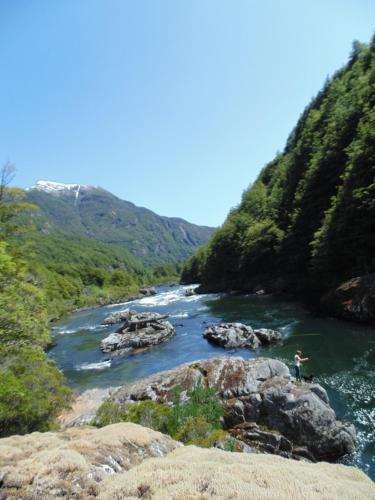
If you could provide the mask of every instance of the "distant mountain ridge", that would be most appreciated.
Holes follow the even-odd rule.
[[[161,263],[174,263],[185,259],[191,255],[196,248],[206,243],[213,232],[214,228],[192,224],[180,218],[159,216],[150,210],[121,199],[100,187],[96,186],[77,184],[67,184],[43,180],[27,190],[26,200],[38,206],[40,210],[32,216],[38,230],[46,234],[63,233],[68,235],[87,238],[127,249],[139,260],[146,265],[153,265]]]

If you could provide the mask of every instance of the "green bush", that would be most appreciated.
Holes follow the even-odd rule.
[[[15,433],[20,434],[36,431],[45,431],[56,428],[55,419],[61,410],[67,406],[71,399],[71,390],[64,385],[65,380],[63,374],[57,368],[54,362],[48,359],[42,349],[29,346],[15,349],[0,348],[0,356],[2,360],[0,367],[0,437],[7,436]]]
[[[94,419],[91,424],[98,427],[103,427],[111,424],[128,421],[128,415],[127,410],[123,406],[108,399],[103,402],[97,411]]]
[[[186,444],[191,444],[202,447],[212,447],[217,442],[225,439],[225,431],[218,429],[214,429],[212,425],[202,416],[198,416],[194,417],[188,417],[184,424],[174,436],[173,436],[176,440],[181,441]]]
[[[164,433],[169,433],[169,429],[172,413],[172,409],[166,405],[160,404],[150,400],[147,400],[131,406],[128,413],[129,421],[145,426]]]
[[[211,447],[216,441],[221,441],[225,438],[225,434],[221,429],[221,418],[223,414],[223,408],[220,400],[213,388],[205,387],[200,380],[197,385],[187,393],[189,400],[184,404],[180,403],[181,389],[176,386],[173,407],[147,400],[124,407],[118,403],[107,400],[98,409],[93,425],[100,427],[114,423],[127,421],[139,424],[170,435],[174,438],[188,444],[193,444],[204,447]]]

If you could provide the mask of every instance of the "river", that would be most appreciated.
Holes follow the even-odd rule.
[[[375,481],[375,327],[361,325],[323,317],[309,311],[301,304],[279,296],[230,296],[219,294],[184,296],[185,287],[158,287],[157,295],[121,304],[111,305],[75,313],[55,324],[53,331],[56,345],[49,353],[65,374],[71,386],[79,392],[93,388],[115,387],[186,362],[222,355],[249,357],[268,356],[280,359],[291,367],[295,350],[300,349],[311,359],[304,367],[305,374],[314,374],[316,381],[326,388],[331,404],[339,418],[353,421],[357,429],[359,441],[358,451],[354,456],[345,458],[343,462],[358,466]],[[154,311],[169,315],[169,320],[176,326],[176,336],[171,340],[147,351],[112,360],[100,351],[100,341],[116,329],[118,325],[103,327],[100,323],[108,314],[128,308],[138,311]],[[283,345],[253,351],[242,349],[234,351],[226,351],[207,342],[202,336],[206,325],[222,322],[242,322],[255,327],[278,329],[283,335]]]

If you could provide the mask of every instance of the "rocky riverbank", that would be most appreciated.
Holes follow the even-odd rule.
[[[323,296],[321,300],[321,305],[326,312],[334,316],[353,321],[367,323],[371,323],[375,322],[375,274],[357,277],[343,283],[336,288],[330,291]]]
[[[182,390],[181,397],[186,398],[187,391],[200,381],[207,386],[214,388],[222,401],[225,411],[223,425],[232,435],[258,450],[278,454],[290,458],[304,458],[312,461],[325,460],[333,461],[356,450],[356,431],[351,423],[338,420],[330,405],[326,391],[319,384],[307,384],[297,385],[290,375],[288,367],[278,360],[263,358],[248,360],[222,357],[182,365],[172,370],[165,371],[113,391],[109,398],[114,402],[124,405],[149,399],[162,403],[170,404],[174,401],[176,385]]]

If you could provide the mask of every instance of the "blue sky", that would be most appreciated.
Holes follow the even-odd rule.
[[[281,150],[300,113],[329,76],[346,62],[354,39],[368,43],[374,30],[375,4],[372,0],[232,0],[138,0],[0,0],[0,106],[2,119],[0,123],[0,163],[11,160],[17,167],[16,185],[28,187],[40,179],[99,185],[119,196],[163,215],[178,216],[199,224],[220,225],[230,209],[239,202],[243,190],[255,179],[261,168]]]

